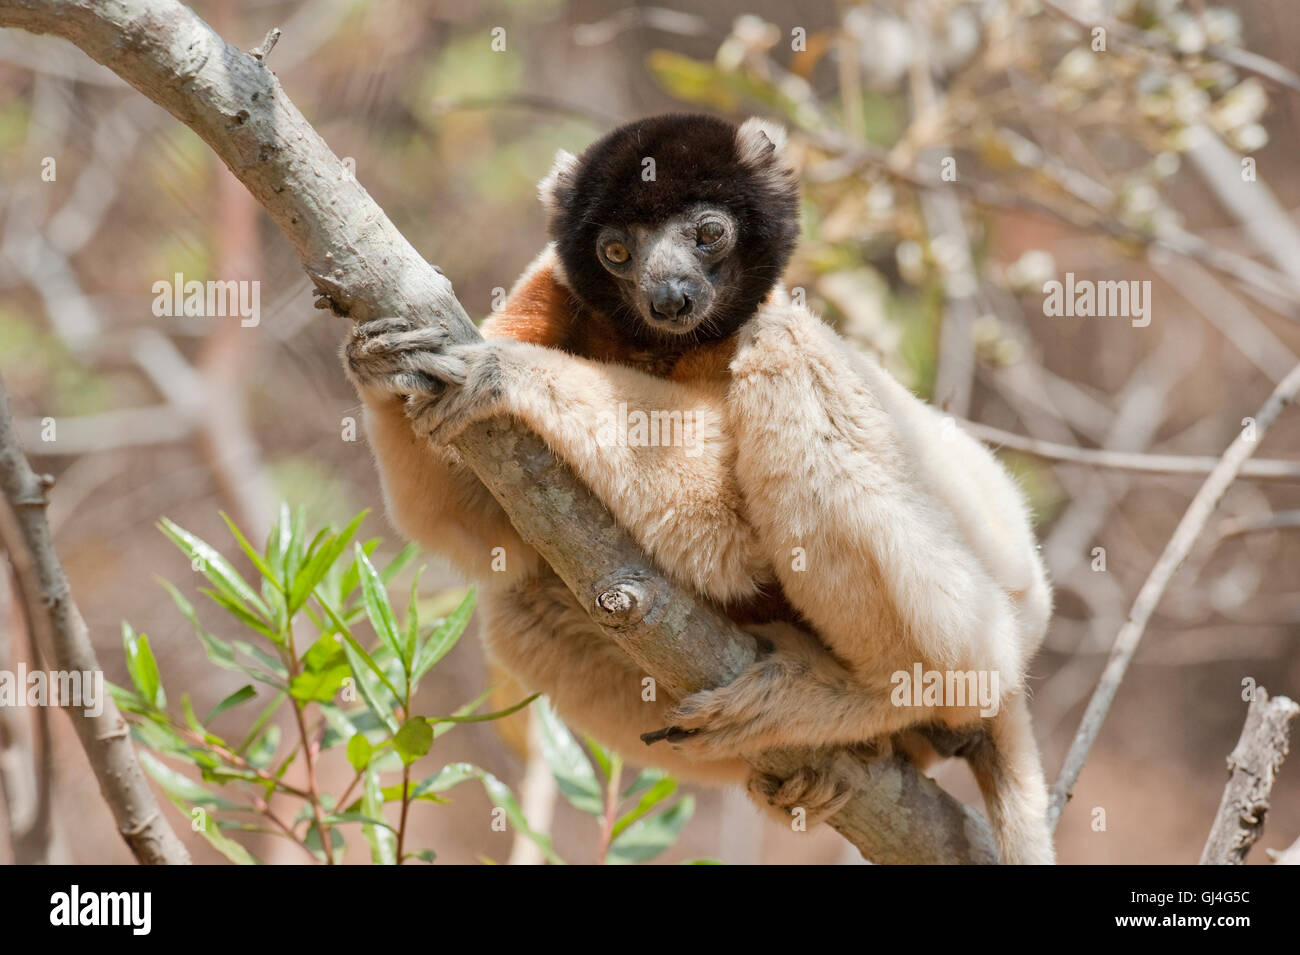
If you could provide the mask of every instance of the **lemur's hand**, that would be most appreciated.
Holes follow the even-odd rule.
[[[504,387],[499,344],[483,341],[454,345],[445,327],[421,325],[402,318],[386,318],[355,325],[344,350],[348,375],[359,390],[391,395],[404,401],[405,412],[419,430],[438,443],[449,443],[471,422],[500,413]]]

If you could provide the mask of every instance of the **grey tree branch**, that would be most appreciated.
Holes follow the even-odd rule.
[[[1041,440],[976,422],[960,421],[961,426],[975,437],[995,448],[1006,448],[1055,462],[1099,468],[1171,475],[1206,475],[1213,471],[1221,459],[1211,456],[1205,456],[1121,451],[1104,448],[1092,449]],[[1239,478],[1265,481],[1300,482],[1300,463],[1284,460],[1262,459],[1245,462],[1239,473]]]
[[[446,327],[457,341],[472,341],[478,334],[445,278],[419,256],[296,109],[264,63],[227,44],[189,10],[173,0],[0,0],[0,24],[65,37],[194,130],[233,171],[294,245],[326,306],[355,320],[397,315]],[[470,428],[457,443],[462,455],[501,503],[521,533],[553,567],[605,631],[664,688],[677,694],[727,682],[757,655],[755,641],[710,606],[672,587],[576,478],[550,455],[541,441],[512,420],[496,419]],[[785,776],[810,759],[832,758],[855,796],[829,823],[874,862],[986,863],[997,859],[982,816],[955,800],[901,759],[870,762],[842,750],[828,753],[768,753],[757,765]]]
[[[1188,555],[1222,497],[1285,407],[1300,393],[1300,365],[1297,365],[1276,387],[1254,418],[1254,430],[1244,430],[1230,445],[1195,495],[1135,599],[1127,621],[1118,633],[1105,669],[1088,705],[1052,792],[1049,821],[1053,827],[1057,823],[1104,721],[1118,688],[1149,621],[1174,575]]]
[[[33,472],[19,446],[13,430],[5,392],[0,385],[0,539],[12,562],[24,604],[28,609],[33,644],[58,670],[88,672],[100,670],[85,624],[73,600],[45,518],[47,481]],[[139,765],[127,727],[110,695],[105,697],[100,715],[88,716],[82,708],[68,708],[103,795],[113,813],[118,829],[139,861],[148,864],[189,864],[189,853],[167,823]]]
[[[1285,696],[1270,698],[1264,688],[1256,686],[1240,738],[1227,759],[1229,778],[1207,841],[1199,861],[1201,865],[1244,865],[1246,855],[1261,835],[1275,778],[1288,752],[1290,724],[1300,713],[1300,705]]]

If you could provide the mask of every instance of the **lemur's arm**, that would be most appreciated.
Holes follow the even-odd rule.
[[[439,521],[450,519],[470,533],[485,511],[471,490],[475,483],[445,448],[469,422],[501,413],[514,416],[539,435],[676,581],[722,602],[752,596],[765,566],[751,529],[741,515],[742,502],[732,476],[735,448],[725,417],[723,386],[686,384],[656,378],[631,368],[586,360],[548,347],[496,337],[470,345],[448,345],[441,330],[392,318],[358,325],[346,349],[349,372],[370,409],[381,408],[386,481],[389,486],[406,474],[400,496],[425,501]],[[468,500],[477,507],[468,520],[456,511]],[[395,433],[404,421],[409,438],[402,442]]]

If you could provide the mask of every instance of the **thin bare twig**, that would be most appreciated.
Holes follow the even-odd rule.
[[[1212,472],[1221,459],[1209,456],[1158,454],[1083,448],[1035,439],[976,422],[961,421],[961,426],[982,441],[998,448],[1005,448],[1066,464],[1168,475],[1204,475]],[[1247,461],[1238,476],[1242,478],[1265,481],[1300,482],[1300,463],[1273,459]]]

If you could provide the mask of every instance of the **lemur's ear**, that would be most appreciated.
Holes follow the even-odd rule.
[[[774,164],[784,166],[784,149],[787,137],[785,129],[780,125],[765,119],[755,117],[745,121],[737,131],[737,153],[740,161],[751,168],[758,169]]]
[[[574,176],[578,167],[578,157],[562,149],[557,151],[554,163],[549,173],[538,184],[538,194],[549,218],[554,218],[571,195],[574,185]]]

